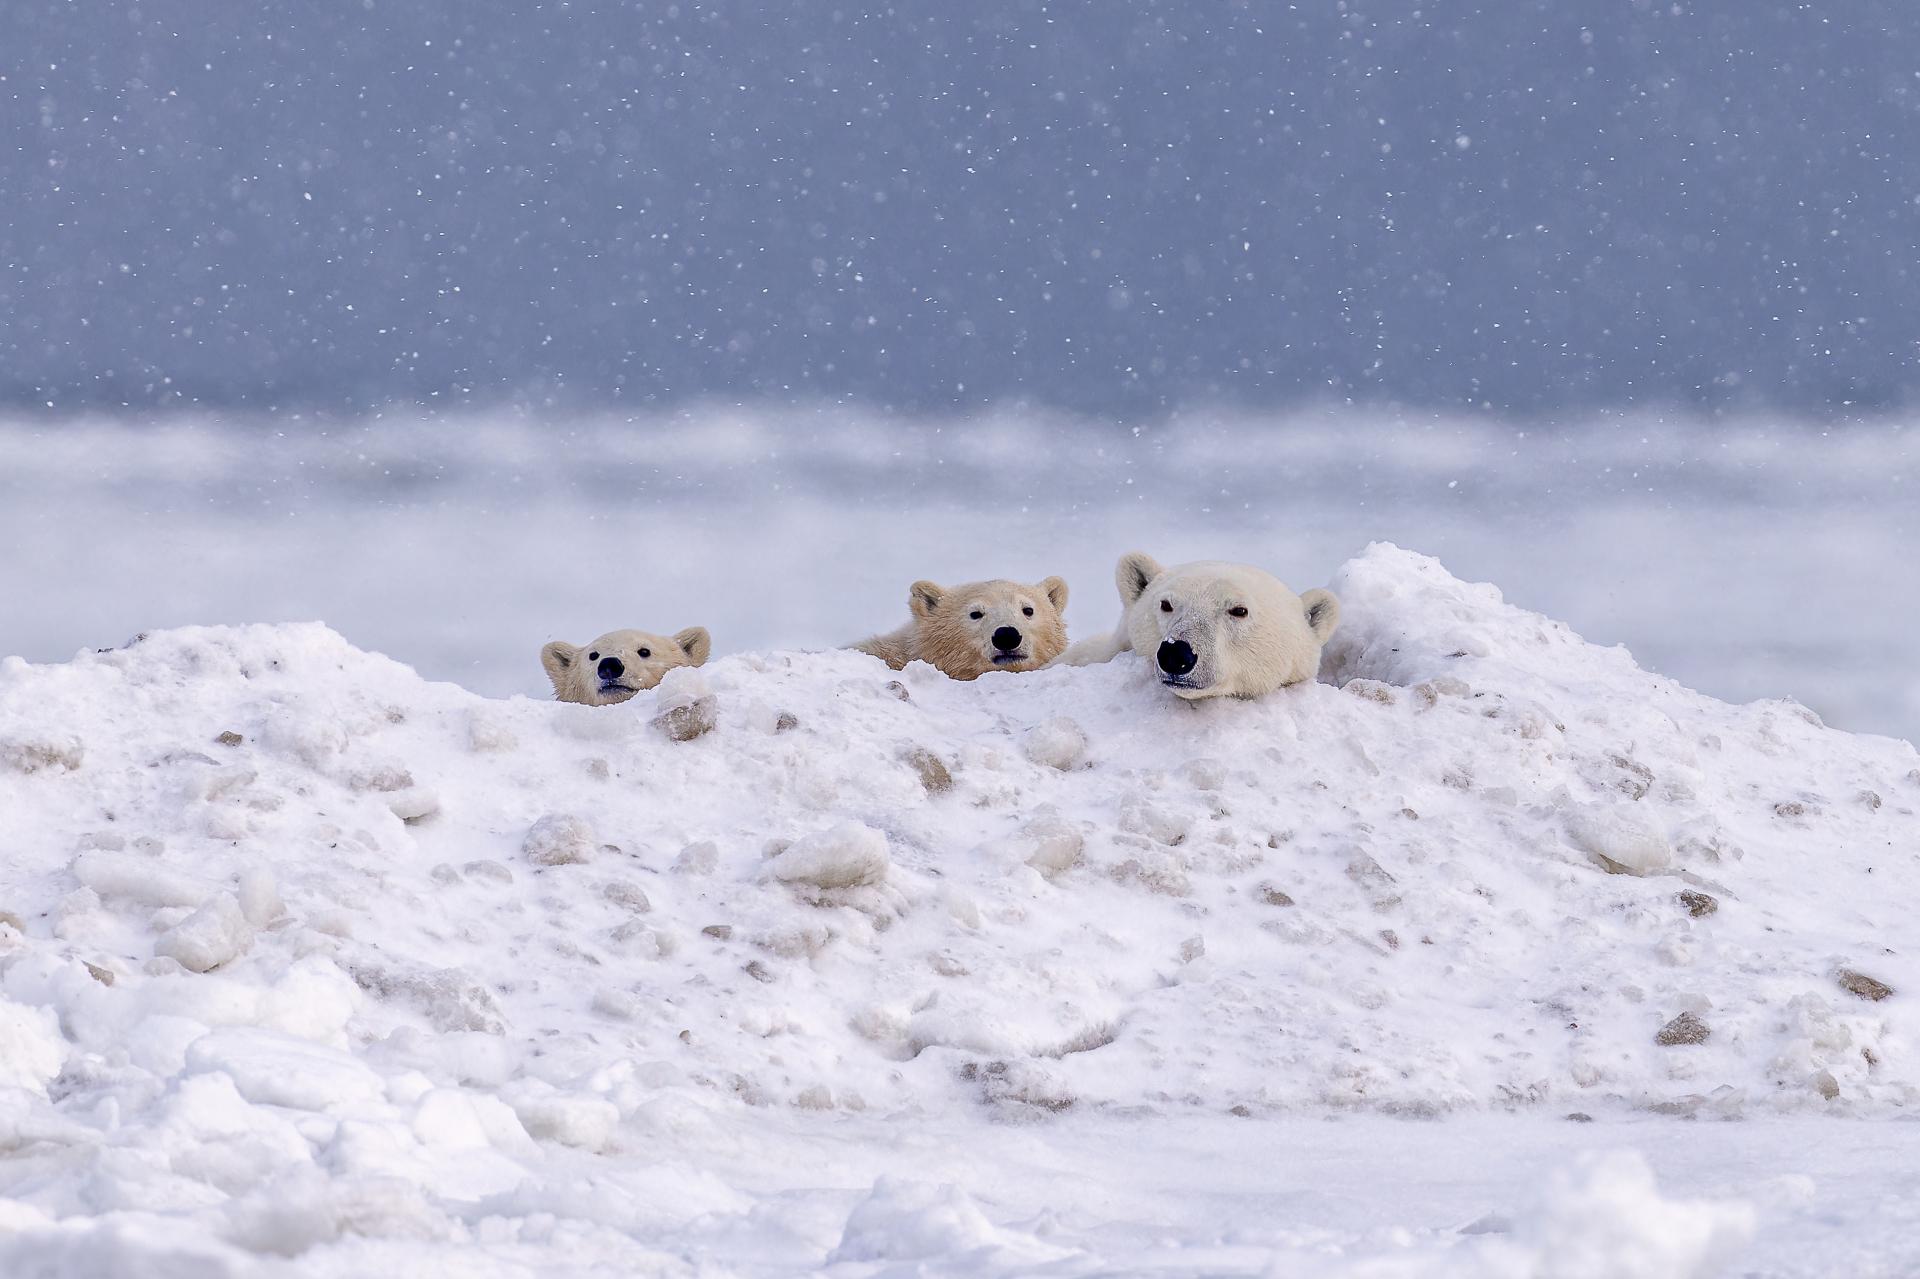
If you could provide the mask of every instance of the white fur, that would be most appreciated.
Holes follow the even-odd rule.
[[[1116,568],[1116,580],[1124,611],[1113,634],[1080,642],[1057,659],[1057,664],[1086,665],[1107,662],[1128,651],[1141,653],[1155,677],[1178,696],[1190,700],[1219,696],[1254,697],[1317,675],[1322,647],[1338,625],[1339,605],[1332,593],[1318,588],[1298,596],[1271,574],[1249,565],[1215,561],[1201,561],[1167,568],[1141,552],[1123,555]],[[1163,643],[1189,645],[1195,665],[1183,674],[1168,674],[1157,661]]]
[[[689,627],[670,637],[631,629],[609,632],[586,646],[553,640],[542,648],[541,659],[559,700],[587,705],[614,705],[628,700],[638,692],[656,687],[669,670],[682,666],[701,666],[711,653],[711,637],[704,627]],[[620,674],[602,678],[598,668],[603,658],[616,658],[623,664]]]

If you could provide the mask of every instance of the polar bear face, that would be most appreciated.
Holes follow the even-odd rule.
[[[585,647],[554,640],[543,647],[540,657],[560,701],[596,706],[618,704],[640,691],[655,688],[669,669],[702,665],[711,653],[711,640],[707,629],[693,626],[668,637],[635,630],[609,632]]]
[[[1318,588],[1298,597],[1271,574],[1248,565],[1207,560],[1168,568],[1137,551],[1120,559],[1115,577],[1125,609],[1125,626],[1130,647],[1148,660],[1163,685],[1187,701],[1219,696],[1254,697],[1317,675],[1322,647],[1338,626],[1339,602],[1330,592]]]
[[[1061,614],[1069,595],[1065,581],[1055,575],[1033,586],[1000,579],[947,588],[923,579],[910,588],[910,607],[914,620],[916,655],[955,679],[970,680],[990,670],[1029,671],[1046,664],[1066,649],[1066,630]]]

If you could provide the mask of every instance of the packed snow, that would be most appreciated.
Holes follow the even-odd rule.
[[[1920,889],[1920,755],[1905,741],[1839,733],[1790,700],[1731,706],[1692,692],[1415,554],[1376,543],[1334,575],[1344,617],[1316,681],[1251,702],[1180,703],[1134,660],[960,683],[844,651],[725,655],[614,708],[482,697],[363,650],[319,624],[182,628],[56,664],[0,663],[0,1271],[10,1275],[837,1273],[1276,1273],[1294,1275],[1705,1275],[1762,1251],[1779,1274],[1896,1265],[1916,1141],[1897,1120],[1919,1103],[1912,906]],[[1696,1162],[1710,1149],[1772,1152],[1743,1179]],[[1519,1151],[1498,1177],[1468,1168],[1473,1150]],[[1384,1204],[1365,1191],[1390,1175],[1403,1187]]]

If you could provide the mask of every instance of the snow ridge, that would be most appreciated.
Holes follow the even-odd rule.
[[[554,1157],[637,1161],[660,1135],[741,1110],[1044,1120],[1059,1113],[1436,1114],[1459,1110],[1884,1113],[1916,1102],[1908,910],[1920,883],[1920,759],[1908,743],[1836,733],[1790,701],[1729,707],[1691,692],[1407,551],[1375,544],[1337,575],[1345,619],[1316,682],[1254,702],[1177,703],[1130,662],[960,683],[847,652],[728,656],[613,709],[481,698],[354,647],[321,625],[177,629],[58,665],[0,664],[0,1145],[85,1170],[12,1188],[23,1225],[109,1209],[135,1212],[86,1244],[106,1256],[160,1215],[197,1222],[200,1233],[165,1237],[203,1269],[351,1237],[470,1238],[481,1217],[545,1212],[526,1170]],[[855,1212],[815,1261],[867,1261],[982,1245],[994,1228],[946,1191],[889,1184]],[[739,1193],[717,1183],[678,1188],[676,1202],[739,1211]],[[1026,1238],[1005,1264],[1036,1265],[1059,1250]],[[1650,1196],[1639,1169],[1593,1175]],[[1740,1222],[1691,1246],[1718,1256]]]

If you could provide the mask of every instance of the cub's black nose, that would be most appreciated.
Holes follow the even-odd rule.
[[[1012,626],[1002,626],[995,630],[991,638],[995,648],[1003,652],[1010,652],[1020,647],[1022,640],[1021,632]]]
[[[1193,649],[1185,640],[1163,642],[1159,647],[1157,654],[1158,665],[1167,675],[1178,676],[1185,675],[1194,669],[1197,659]]]
[[[604,680],[620,678],[624,673],[624,664],[618,657],[608,656],[600,660],[597,670],[600,678]]]

